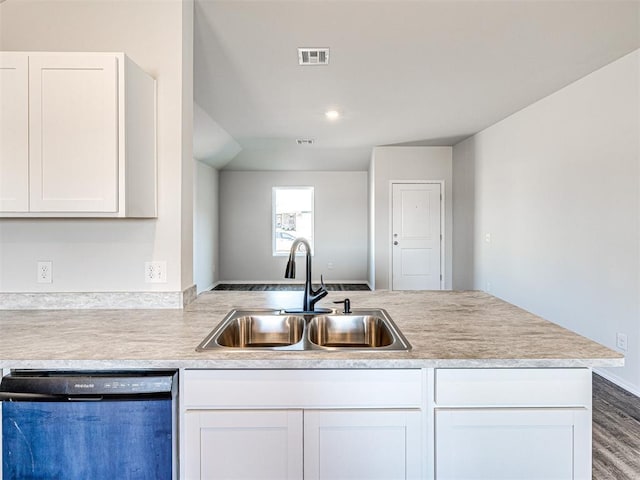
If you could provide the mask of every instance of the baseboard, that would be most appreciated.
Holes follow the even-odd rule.
[[[276,281],[272,280],[221,280],[216,282],[212,288],[218,285],[223,284],[237,285],[256,284],[276,285],[281,284],[304,284],[304,278],[300,279],[284,279]],[[324,279],[325,284],[359,284],[366,285],[371,289],[369,282],[361,280],[336,280],[332,279],[330,280]],[[312,280],[314,284],[320,284],[320,278]]]
[[[640,398],[640,389],[636,386],[631,385],[619,377],[611,373],[607,370],[604,370],[600,368],[594,368],[593,370],[594,372],[628,392]]]
[[[285,284],[289,283],[293,284],[300,283],[304,283],[304,279],[302,280],[291,280],[283,278],[281,281],[265,280],[221,280],[216,282],[216,286],[222,284],[238,285],[257,284]]]

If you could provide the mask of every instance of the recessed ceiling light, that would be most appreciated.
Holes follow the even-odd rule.
[[[339,118],[340,117],[340,113],[336,110],[330,110],[326,112],[325,115],[329,120],[335,120]]]

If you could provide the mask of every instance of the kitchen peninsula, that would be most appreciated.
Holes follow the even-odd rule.
[[[378,472],[381,478],[461,479],[467,476],[471,467],[482,474],[473,478],[490,478],[498,472],[519,472],[519,478],[591,478],[591,367],[622,366],[623,355],[482,292],[374,292],[332,292],[324,304],[349,296],[353,308],[385,308],[412,346],[409,352],[359,351],[256,351],[220,349],[196,353],[195,348],[232,308],[298,308],[302,292],[207,292],[183,310],[68,310],[0,311],[0,367],[7,369],[129,369],[174,368],[180,370],[180,465],[181,479],[230,477],[238,467],[245,476],[261,471],[279,478],[333,478],[339,472]],[[252,442],[261,445],[273,462],[252,472],[252,462],[239,458],[252,448]],[[222,462],[230,471],[221,471],[220,458],[235,458],[239,461]]]

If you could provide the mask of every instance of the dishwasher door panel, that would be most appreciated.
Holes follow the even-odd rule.
[[[133,400],[69,401],[2,401],[2,459],[4,480],[25,479],[104,480],[125,479],[148,480],[170,480],[172,476],[172,399],[137,399]]]

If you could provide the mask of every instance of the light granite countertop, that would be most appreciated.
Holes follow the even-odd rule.
[[[447,367],[487,368],[494,367],[585,367],[622,366],[624,361],[621,354],[485,293],[477,292],[333,292],[317,305],[336,307],[329,302],[349,297],[353,308],[385,308],[413,347],[410,352],[358,351],[343,352],[237,351],[228,349],[196,352],[195,348],[232,308],[300,308],[302,292],[243,292],[224,291],[204,293],[183,310],[38,310],[0,311],[0,368],[87,369],[142,368],[402,368]]]

